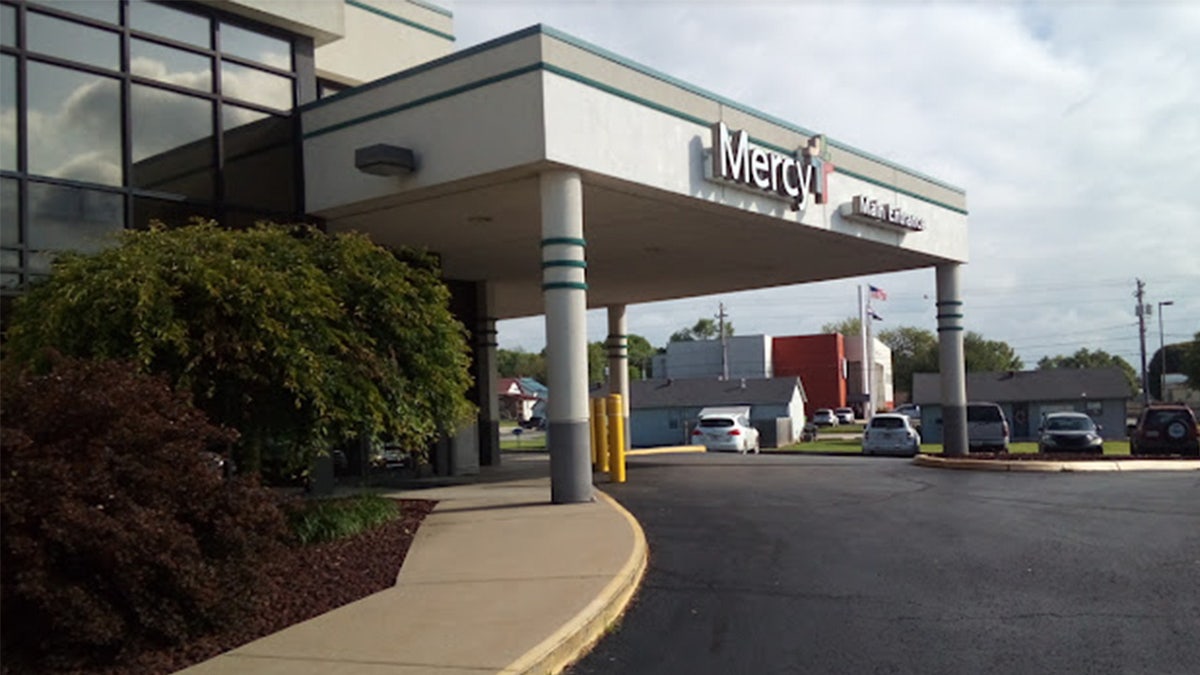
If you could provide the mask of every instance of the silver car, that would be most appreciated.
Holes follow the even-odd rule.
[[[906,415],[891,413],[884,413],[873,416],[864,430],[862,444],[863,455],[887,454],[891,455],[914,456],[919,452],[920,444],[919,434],[912,426],[909,419]]]
[[[814,411],[812,423],[818,426],[838,426],[839,422],[837,417],[833,410],[828,408],[821,408]]]

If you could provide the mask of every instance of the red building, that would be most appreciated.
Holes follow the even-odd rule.
[[[778,377],[800,376],[808,399],[807,409],[846,407],[847,393],[847,370],[844,337],[840,334],[820,334],[803,336],[775,337],[772,341],[772,355],[774,375]]]

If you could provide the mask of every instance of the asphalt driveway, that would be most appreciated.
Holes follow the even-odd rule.
[[[627,484],[605,488],[641,521],[650,544],[650,566],[641,591],[618,628],[570,673],[590,673],[1200,673],[1200,472],[1113,474],[982,473],[921,468],[896,458],[701,455],[631,457]]]

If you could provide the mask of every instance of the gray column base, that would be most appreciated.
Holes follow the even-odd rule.
[[[943,406],[942,412],[943,424],[943,455],[948,456],[963,456],[967,454],[969,449],[966,418],[966,406]]]
[[[590,502],[593,498],[591,457],[590,452],[591,434],[588,420],[574,422],[561,422],[549,421],[547,431],[547,439],[550,458],[551,488],[551,501],[556,504]]]

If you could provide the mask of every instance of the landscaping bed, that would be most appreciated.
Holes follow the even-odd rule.
[[[933,457],[939,457],[943,459],[968,459],[1014,461],[1043,461],[1058,462],[1067,461],[1074,462],[1083,461],[1106,462],[1120,461],[1124,462],[1148,460],[1200,460],[1194,456],[1166,455],[1146,455],[1075,453],[999,452],[973,452],[966,455],[953,457],[940,453],[930,453],[922,452]]]
[[[261,591],[261,603],[248,619],[178,648],[159,650],[147,650],[123,654],[118,663],[99,668],[93,663],[60,664],[55,670],[47,670],[44,664],[19,664],[5,658],[4,673],[94,673],[106,675],[137,675],[174,672],[392,586],[420,523],[437,502],[424,500],[398,500],[401,515],[387,523],[357,535],[329,542],[287,548],[278,558],[262,562],[271,580]]]

